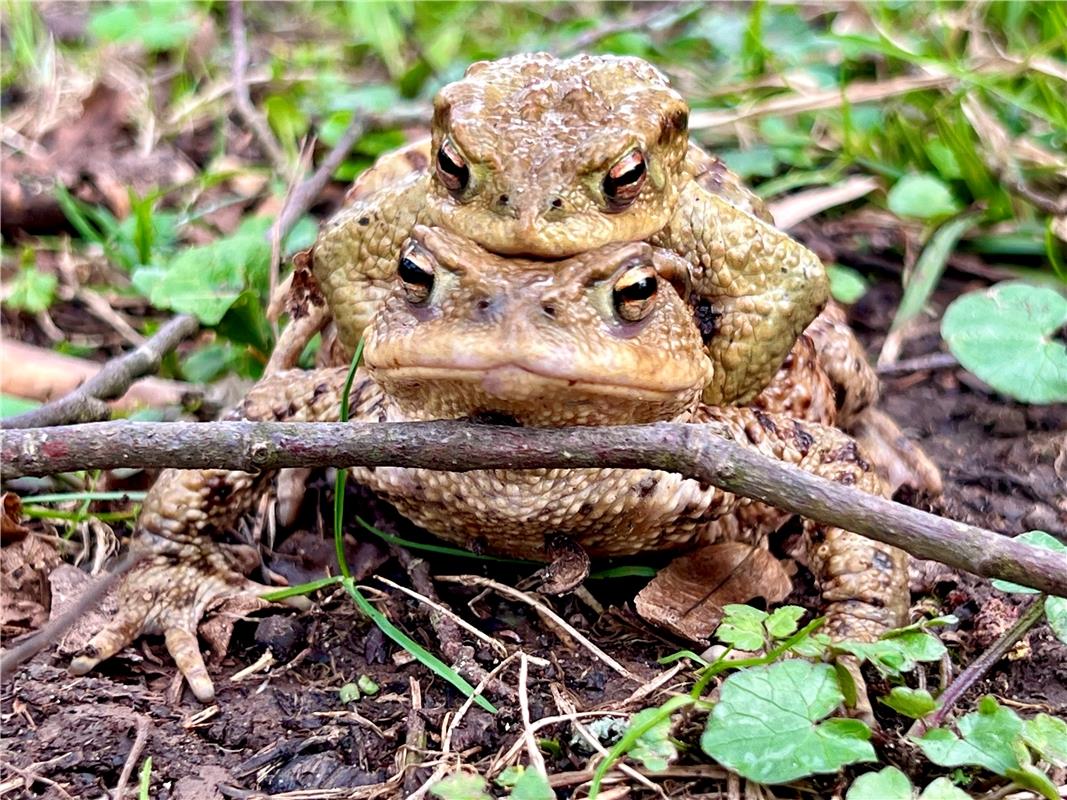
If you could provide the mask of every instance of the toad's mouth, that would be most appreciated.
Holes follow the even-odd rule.
[[[462,384],[481,389],[486,395],[507,400],[533,399],[548,396],[558,399],[561,395],[614,397],[631,401],[659,403],[668,402],[693,391],[693,384],[649,386],[632,381],[613,380],[613,376],[559,374],[527,364],[503,362],[484,366],[430,365],[416,365],[385,367],[370,366],[376,379],[393,387],[418,384],[431,391],[434,384]]]

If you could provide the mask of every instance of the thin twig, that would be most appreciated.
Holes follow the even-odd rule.
[[[298,466],[399,466],[462,472],[470,470],[602,467],[655,469],[680,474],[818,522],[835,526],[984,577],[1003,579],[1058,596],[1067,596],[1067,572],[1059,555],[974,526],[939,517],[823,478],[775,460],[728,438],[729,432],[715,423],[691,424],[662,423],[591,428],[580,427],[544,429],[486,425],[454,421],[387,423],[294,423],[290,422],[142,423],[119,421],[0,432],[0,462],[7,477],[54,474],[73,470],[142,467],[213,468],[252,471]]]
[[[251,100],[246,75],[249,57],[244,16],[243,0],[231,0],[229,7],[231,34],[233,41],[233,94],[235,106],[238,113],[250,128],[276,170],[283,174],[288,173],[288,160],[265,120],[254,107]]]
[[[107,363],[102,369],[78,388],[64,397],[23,414],[0,421],[0,425],[5,429],[23,429],[91,422],[109,418],[110,409],[105,401],[121,396],[136,379],[157,370],[164,356],[176,347],[180,341],[195,332],[198,326],[197,319],[191,315],[179,315],[168,322],[147,342],[128,353]]]
[[[521,719],[523,726],[523,737],[532,769],[547,779],[547,772],[544,758],[539,749],[537,740],[532,731],[532,722],[530,714],[528,692],[528,658],[525,653],[520,653],[520,664],[518,686],[518,695]]]
[[[951,353],[935,352],[926,355],[897,361],[878,366],[876,370],[879,376],[892,376],[908,374],[921,371],[953,368],[959,366],[958,360]]]
[[[387,114],[363,115],[356,113],[336,144],[322,161],[311,177],[296,186],[286,199],[275,226],[283,237],[306,211],[320,194],[356,143],[367,131],[427,122],[429,118],[429,110],[421,106],[415,106],[410,108],[398,109]]]
[[[450,609],[426,596],[392,581],[379,575],[375,575],[376,580],[406,594],[433,609],[438,613],[451,619],[454,623],[491,647],[502,657],[506,657],[508,653],[507,648],[501,643],[476,628]]]
[[[137,714],[136,719],[136,735],[115,787],[111,794],[113,800],[123,800],[127,784],[147,741],[149,727],[147,718]]]
[[[545,604],[526,593],[488,578],[471,575],[460,576],[436,576],[439,581],[486,587],[506,596],[529,605],[544,619],[567,634],[603,663],[627,679],[639,684],[644,682],[642,678],[636,676],[603,651]]]

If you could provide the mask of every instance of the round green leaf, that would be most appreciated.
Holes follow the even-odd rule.
[[[913,689],[906,687],[894,687],[888,696],[881,698],[881,702],[903,715],[915,719],[919,719],[930,713],[937,708],[938,703],[926,689]]]
[[[928,785],[920,796],[919,800],[972,800],[969,795],[954,785],[950,779],[946,778],[938,778]]]
[[[960,210],[960,206],[945,183],[930,174],[915,174],[902,177],[889,191],[887,201],[889,209],[898,216],[928,220],[946,217],[956,213]]]
[[[858,777],[849,788],[846,795],[846,800],[912,800],[913,792],[911,782],[903,772],[895,767],[890,766],[879,771],[866,773]]]
[[[866,292],[869,285],[866,279],[857,271],[849,267],[831,263],[827,268],[831,293],[834,299],[845,304],[852,304],[859,300]]]
[[[767,784],[781,783],[818,773],[835,772],[847,764],[875,760],[875,753],[869,742],[870,731],[861,721],[846,719],[820,721],[840,705],[843,699],[834,670],[830,665],[793,660],[741,671],[732,675],[723,683],[720,702],[715,706],[701,740],[702,750],[720,763],[748,779]]]
[[[958,298],[946,310],[941,327],[942,335],[951,351],[965,368],[997,390],[1010,397],[1029,403],[1067,402],[1067,344],[1053,338],[1067,322],[1067,299],[1052,289],[1032,286],[1021,282],[1005,282],[982,292],[971,293]]]
[[[1023,740],[1044,759],[1055,766],[1060,768],[1067,767],[1067,721],[1047,714],[1039,714],[1032,719],[1024,721],[1022,731]]]

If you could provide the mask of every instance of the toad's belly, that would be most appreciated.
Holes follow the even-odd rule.
[[[403,468],[352,469],[353,477],[395,505],[403,515],[443,539],[475,551],[535,560],[548,559],[546,544],[555,537],[566,535],[593,557],[622,556],[647,551],[678,550],[717,540],[756,539],[760,534],[750,501],[672,473],[644,470],[600,469],[494,470],[455,473]]]

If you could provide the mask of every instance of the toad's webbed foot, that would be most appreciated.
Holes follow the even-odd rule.
[[[117,590],[118,612],[105,628],[98,632],[73,660],[70,667],[72,674],[82,675],[112,656],[144,634],[160,634],[164,636],[166,647],[197,699],[204,703],[213,701],[214,689],[198,644],[197,627],[205,612],[223,600],[244,596],[256,598],[273,588],[245,578],[245,574],[254,564],[257,558],[253,548],[218,544],[205,537],[177,544],[146,534],[138,546],[151,551],[123,579]],[[305,598],[295,597],[282,601],[291,607],[305,609],[310,605]]]
[[[121,581],[116,591],[119,611],[114,619],[94,637],[71,664],[72,673],[84,674],[144,634],[163,634],[167,648],[198,699],[208,703],[215,693],[198,646],[197,627],[205,613],[224,599],[259,596],[273,589],[245,577],[259,564],[257,549],[251,546],[226,544],[220,541],[262,493],[271,474],[216,470],[163,470],[146,498],[138,522],[139,537],[134,547],[146,555]],[[227,418],[259,420],[336,421],[339,415],[339,398],[348,370],[342,368],[303,372],[279,372],[259,382]],[[365,418],[378,397],[364,374],[360,372],[352,387],[352,418]],[[284,604],[299,608],[309,607],[305,598],[290,598]]]

